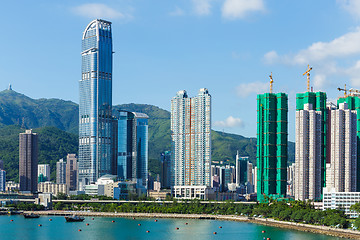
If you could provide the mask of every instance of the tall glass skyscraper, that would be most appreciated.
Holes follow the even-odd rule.
[[[114,111],[113,135],[114,147],[113,169],[117,171],[112,173],[117,175],[119,180],[128,180],[136,182],[136,187],[138,190],[138,194],[146,193],[147,189],[148,175],[148,115],[143,113],[123,111]]]
[[[82,77],[80,81],[79,127],[79,189],[81,190],[83,186],[95,181],[104,174],[111,174],[111,150],[112,96],[112,41],[111,22],[103,20],[97,19],[89,23],[83,34],[82,41]]]

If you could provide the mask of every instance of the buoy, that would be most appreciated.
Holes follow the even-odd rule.
[[[176,229],[177,230],[179,230],[178,226]]]
[[[219,226],[220,230],[222,227],[223,226]]]
[[[52,221],[52,219],[49,219],[49,221]]]
[[[141,226],[141,224],[138,224],[138,226]]]
[[[149,233],[151,231],[147,230],[146,232]]]
[[[185,224],[186,225],[188,225],[187,221]]]
[[[10,222],[13,222],[13,220],[10,220]]]
[[[262,233],[265,233],[265,230],[263,230]]]
[[[270,240],[270,238],[267,238],[267,240]]]
[[[79,229],[78,229],[79,232],[83,230]]]
[[[112,220],[113,223],[116,221]]]
[[[213,232],[213,234],[217,234],[217,232]]]
[[[94,218],[91,219],[94,220]]]
[[[41,227],[43,225],[39,224],[38,226]]]
[[[132,218],[135,220],[135,217]]]
[[[155,219],[155,222],[159,221]]]
[[[86,226],[89,226],[89,223],[87,223]]]

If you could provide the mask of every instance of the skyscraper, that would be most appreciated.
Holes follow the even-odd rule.
[[[0,192],[4,192],[5,191],[6,181],[6,172],[5,170],[1,170],[0,168]]]
[[[56,164],[56,183],[59,184],[65,184],[66,182],[66,162],[62,159],[60,159]]]
[[[67,155],[66,170],[66,184],[71,192],[77,189],[78,183],[78,164],[76,154],[69,154]]]
[[[360,170],[360,97],[358,96],[347,96],[345,97],[339,98],[337,102],[338,106],[341,103],[346,102],[348,105],[348,109],[352,110],[356,110],[357,114],[357,164],[356,168],[359,170]],[[357,172],[357,182],[356,184],[357,192],[360,192],[360,171],[358,171]]]
[[[80,188],[93,182],[103,175],[107,174],[111,174],[111,149],[112,95],[112,41],[111,22],[103,20],[97,19],[89,23],[84,32],[82,38],[82,77],[80,81],[79,123],[79,184]]]
[[[327,126],[326,93],[322,92],[306,92],[296,94],[296,148],[295,161],[296,165],[295,170],[295,199],[304,201],[308,199],[313,200],[320,200],[322,195],[322,190],[325,185],[326,146]]]
[[[236,160],[236,175],[235,173],[236,179],[236,184],[238,187],[242,184],[243,186],[248,180],[248,166],[249,160],[248,162],[248,157],[240,157],[238,152],[237,151]]]
[[[211,96],[206,88],[199,89],[198,97],[189,98],[185,90],[179,91],[171,101],[171,126],[172,148],[171,154],[172,176],[172,186],[210,186],[211,144]]]
[[[170,151],[166,151],[162,153],[161,154],[161,186],[164,188],[170,188],[171,186],[171,153]]]
[[[38,136],[36,133],[32,133],[32,130],[26,130],[26,133],[19,133],[19,173],[20,191],[29,191],[33,193],[37,192],[37,185],[38,181],[37,177],[38,173]]]
[[[148,178],[148,115],[143,113],[123,111],[114,111],[113,134],[113,168],[117,170],[112,172],[117,176],[119,180],[129,180],[136,182],[136,186],[139,194],[146,193]]]
[[[348,109],[346,101],[342,103],[339,103],[339,109],[332,109],[328,111],[329,117],[328,131],[330,140],[328,144],[330,161],[327,165],[326,174],[327,172],[326,181],[326,186],[328,190],[335,189],[336,192],[355,192],[357,188],[356,184],[357,182],[357,129],[356,131],[357,117],[356,110],[352,110]]]
[[[266,93],[257,95],[257,199],[260,201],[264,201],[265,196],[276,198],[286,196],[287,172],[287,161],[288,131],[287,127],[288,123],[288,119],[287,115],[288,111],[288,96],[284,93]]]

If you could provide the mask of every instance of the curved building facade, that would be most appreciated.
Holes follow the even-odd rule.
[[[97,19],[89,23],[83,34],[82,41],[82,76],[80,82],[79,122],[79,189],[81,190],[84,186],[96,181],[101,176],[107,174],[111,174],[111,133],[112,111],[112,41],[111,22],[103,20]]]

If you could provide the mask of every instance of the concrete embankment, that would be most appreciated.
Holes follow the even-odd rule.
[[[322,234],[350,239],[360,239],[360,231],[354,230],[334,228],[325,226],[321,226],[305,224],[290,222],[279,221],[271,219],[257,218],[251,218],[239,216],[231,215],[219,215],[197,214],[175,214],[153,213],[121,213],[99,212],[63,211],[50,210],[46,211],[39,211],[33,212],[40,215],[55,215],[60,216],[71,215],[75,214],[81,216],[104,217],[125,217],[130,218],[134,217],[141,218],[168,218],[203,219],[220,220],[233,221],[248,222],[265,225],[302,231],[315,233]],[[31,211],[26,211],[27,213],[31,213]]]

